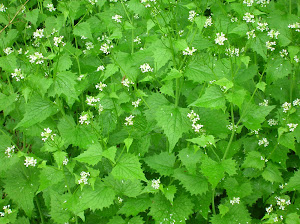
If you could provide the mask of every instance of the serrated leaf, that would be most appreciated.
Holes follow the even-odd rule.
[[[157,70],[158,70],[162,67],[169,61],[172,59],[172,54],[170,50],[165,46],[161,40],[157,40],[156,42],[152,43],[151,48],[152,53],[153,51],[154,62],[156,65]]]
[[[63,171],[53,167],[49,166],[45,166],[41,171],[39,177],[40,181],[40,185],[38,191],[42,191],[48,188],[48,187],[63,181],[64,177]]]
[[[25,109],[25,114],[23,119],[19,122],[15,128],[16,129],[19,127],[29,127],[37,123],[39,123],[43,121],[49,117],[50,116],[58,112],[58,108],[57,107],[54,103],[49,100],[44,99],[39,96],[40,95],[35,95],[33,96],[32,96],[28,104],[26,104]]]
[[[115,163],[115,157],[117,149],[114,145],[113,147],[108,148],[107,150],[103,151],[102,156],[108,159],[114,163]]]
[[[280,136],[278,141],[279,143],[280,144],[290,149],[295,150],[295,144],[294,146],[295,141],[294,134],[292,133],[285,133],[287,134],[283,134]]]
[[[242,179],[238,181],[238,179],[231,177],[230,178],[226,178],[224,185],[224,187],[226,190],[227,194],[229,198],[238,197],[243,198],[247,196],[251,195],[252,191],[252,186],[249,180],[245,179]]]
[[[39,12],[40,14],[39,9],[34,9],[32,10],[31,10],[27,12],[26,13],[24,16],[26,20],[30,22],[31,22],[35,27],[38,20],[39,14]]]
[[[227,159],[222,161],[222,165],[224,169],[225,172],[230,176],[237,174],[236,161],[234,159],[230,158],[231,159]]]
[[[274,60],[268,60],[267,69],[266,71],[267,77],[266,77],[268,85],[269,84],[277,80],[288,76],[292,71],[292,66],[290,62],[289,61],[282,58],[277,58]]]
[[[53,154],[54,160],[55,160],[59,168],[60,167],[63,165],[63,161],[64,161],[66,157],[67,159],[67,153],[63,151],[58,151],[54,153]]]
[[[50,212],[51,218],[52,219],[56,222],[54,223],[60,223],[62,224],[68,222],[72,215],[70,211],[66,210],[63,206],[65,201],[67,201],[70,197],[70,196],[65,194],[61,194],[55,191],[51,191],[50,197],[51,203],[51,208]]]
[[[179,180],[182,186],[193,195],[197,195],[197,194],[201,195],[207,192],[208,190],[208,183],[206,179],[201,175],[197,174],[193,175],[194,174],[188,174],[186,170],[182,168],[177,168],[174,172],[174,177]]]
[[[224,94],[219,87],[215,86],[212,86],[208,87],[203,95],[197,100],[190,105],[189,106],[189,107],[194,106],[209,108],[216,109],[220,109],[225,110],[226,106],[225,105],[225,98]]]
[[[173,174],[174,170],[174,164],[176,160],[174,153],[170,154],[166,152],[162,152],[159,154],[147,157],[144,158],[144,160],[149,167],[155,170],[163,176],[169,176]]]
[[[128,224],[144,224],[145,223],[142,217],[138,216],[136,216],[132,218],[128,221]]]
[[[132,216],[136,216],[138,213],[143,212],[148,209],[151,205],[151,201],[149,196],[148,195],[146,196],[141,196],[137,198],[129,198],[125,201],[123,202],[124,204],[120,209],[118,212],[118,214],[123,214],[127,216],[128,217],[132,215]]]
[[[286,220],[286,224],[300,224],[300,216],[295,212],[293,213],[291,213],[287,214],[286,218],[285,222]]]
[[[182,163],[187,169],[191,174],[196,174],[196,165],[199,161],[200,162],[201,155],[200,151],[195,152],[193,148],[184,148],[186,149],[182,149],[179,153],[178,156]]]
[[[66,71],[70,69],[72,65],[72,60],[70,59],[70,55],[66,53],[60,57],[57,63],[57,67],[58,65],[57,70],[58,72],[62,72]]]
[[[94,144],[90,145],[86,151],[82,153],[78,156],[74,158],[75,160],[86,163],[90,165],[96,165],[100,160],[101,162],[102,156],[102,148],[100,144],[98,143],[99,144]]]
[[[126,223],[121,216],[113,216],[109,221],[107,224],[126,224]]]
[[[205,177],[206,176],[208,180],[211,184],[213,188],[215,188],[224,176],[224,169],[222,165],[206,156],[202,159],[201,170]]]
[[[290,191],[294,191],[298,190],[299,192],[300,188],[300,170],[298,170],[298,172],[297,170],[291,178],[290,178],[288,183],[283,190],[283,192]]]
[[[175,98],[173,86],[173,81],[167,81],[169,82],[165,82],[167,83],[165,84],[160,88],[160,92],[167,95],[172,97]]]
[[[91,40],[93,40],[93,37],[91,32],[89,23],[85,22],[81,22],[83,23],[78,24],[73,30],[74,35],[79,36],[84,36]]]
[[[252,151],[247,154],[247,155],[242,166],[244,168],[255,168],[261,170],[265,167],[265,161],[261,159],[262,156],[260,152],[256,151]]]
[[[202,147],[205,147],[210,144],[215,145],[215,143],[214,136],[210,135],[201,135],[200,137],[191,139],[187,139],[187,141],[191,142],[198,145]]]
[[[125,154],[118,160],[116,165],[113,169],[111,173],[115,178],[120,179],[128,179],[130,180],[137,179],[141,180],[146,181],[143,171],[141,168],[141,164],[137,156],[130,154]]]
[[[274,182],[282,183],[283,182],[283,178],[280,176],[282,175],[280,171],[279,170],[278,166],[277,166],[271,162],[269,162],[268,161],[267,166],[264,170],[262,174],[262,176],[264,179],[273,183]]]
[[[177,189],[174,185],[170,185],[162,189],[162,192],[167,199],[172,203],[173,203],[173,201],[175,194],[177,190]]]
[[[208,66],[209,65],[201,65],[200,62],[195,60],[191,62],[184,72],[184,74],[188,79],[201,84],[206,81],[210,81],[215,79],[215,78],[212,71],[211,70]]]

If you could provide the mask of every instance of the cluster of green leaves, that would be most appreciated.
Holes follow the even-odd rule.
[[[299,169],[300,159],[300,115],[299,28],[300,4],[295,0],[257,1],[245,0],[203,0],[199,1],[181,0],[59,0],[48,0],[14,1],[4,0],[0,5],[0,180],[0,223],[107,223],[112,224],[135,223],[271,223],[278,222],[290,224],[300,223],[300,173]],[[225,35],[224,44],[217,44],[216,37],[221,33]],[[269,30],[261,31],[256,27],[261,23],[267,23]],[[253,15],[254,22],[246,22],[246,13]],[[275,41],[274,50],[268,49],[267,41]],[[269,34],[270,30],[279,31],[278,38]],[[147,63],[151,68],[146,71],[140,68]],[[247,33],[254,30],[255,37],[248,37]],[[193,47],[196,51],[183,54]]]

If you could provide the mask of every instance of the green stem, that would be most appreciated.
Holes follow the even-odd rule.
[[[231,136],[226,149],[224,154],[222,160],[226,159],[226,157],[230,148],[232,142],[236,131],[234,120],[233,104],[231,102],[231,111],[232,127],[233,127],[232,130]]]
[[[215,187],[212,191],[212,200],[211,198],[212,202],[212,206],[213,214],[216,215],[215,204],[214,199],[215,191]]]
[[[38,196],[36,196],[36,202],[38,209],[40,215],[41,221],[42,224],[44,223],[44,218],[42,213],[41,208],[39,201]]]
[[[180,79],[179,81],[180,78],[176,78],[176,94],[175,103],[175,107],[177,107],[179,102],[180,92],[180,87],[179,89],[180,81],[179,83]]]

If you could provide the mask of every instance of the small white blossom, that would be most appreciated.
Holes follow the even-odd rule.
[[[283,49],[279,52],[281,57],[284,58],[288,55],[288,53],[286,49]]]
[[[130,116],[125,118],[125,121],[127,122],[123,123],[127,126],[128,125],[133,125],[133,121],[131,120],[136,116],[131,115]]]
[[[95,5],[98,1],[99,0],[90,0],[88,1],[92,4],[90,5]]]
[[[271,0],[257,0],[256,3],[260,5],[262,7],[266,7],[268,3],[269,5],[270,1]]]
[[[297,99],[293,101],[293,106],[295,107],[296,106],[300,106],[300,99],[297,98]]]
[[[300,32],[300,23],[298,22],[297,22],[293,24],[289,24],[288,27],[288,28],[295,29],[296,32]]]
[[[5,213],[4,212],[0,212],[0,216],[3,217],[5,216]]]
[[[34,159],[34,157],[26,157],[24,165],[27,166],[25,167],[31,166],[35,167],[37,163],[37,161],[38,160]]]
[[[52,3],[46,5],[47,9],[51,12],[56,11],[56,9]]]
[[[268,23],[264,22],[266,23],[257,22],[257,29],[261,31],[262,33],[264,30],[268,31],[269,30],[268,25]]]
[[[44,37],[44,33],[43,35],[44,29],[37,29],[33,34],[33,38],[36,39],[40,39]]]
[[[60,37],[55,37],[53,38],[54,42],[54,45],[57,47],[59,47],[59,44],[63,44],[61,45],[63,46],[67,45],[61,40],[65,37],[63,36],[58,36]]]
[[[193,125],[192,123],[192,128],[193,128],[196,133],[197,131],[197,133],[201,131],[201,129],[203,126],[204,125],[194,123]]]
[[[43,57],[42,53],[36,52],[32,55],[27,56],[30,58],[30,63],[33,63],[40,64],[44,63],[44,59],[43,61],[44,55]]]
[[[273,119],[269,119],[268,121],[268,125],[271,126],[273,126],[278,125],[278,121],[277,121]]]
[[[265,147],[267,147],[269,144],[268,140],[266,139],[268,138],[263,138],[263,139],[258,141],[258,144],[259,146],[262,145]]]
[[[286,183],[284,184],[279,185],[279,188],[282,189],[288,184]]]
[[[238,18],[236,17],[231,17],[231,22],[233,23],[238,21]]]
[[[289,110],[291,109],[291,103],[285,102],[286,103],[282,104],[283,112],[285,113]]]
[[[12,73],[11,74],[12,78],[15,78],[17,82],[18,81],[21,81],[19,80],[24,79],[24,75],[22,74],[21,69],[15,69],[14,71],[16,72]]]
[[[196,123],[199,119],[200,121],[200,118],[198,114],[196,114],[193,110],[189,113],[188,113],[187,117],[194,123]]]
[[[294,58],[293,58],[296,63],[300,62],[299,61],[299,57],[298,59],[297,55],[295,55]]]
[[[133,101],[132,104],[134,107],[138,107],[141,101],[140,97],[137,101]]]
[[[227,40],[229,40],[225,37],[225,33],[224,35],[222,32],[220,33],[215,34],[217,35],[217,36],[215,40],[215,43],[219,45],[224,45],[224,41]]]
[[[77,79],[79,81],[83,80],[81,79],[84,78],[84,75],[80,75]]]
[[[93,43],[92,42],[88,42],[86,43],[85,43],[87,50],[93,49],[94,47]]]
[[[197,14],[194,10],[190,10],[192,11],[189,11],[189,16],[188,20],[191,22],[194,22],[195,17],[199,15],[200,14]]]
[[[188,46],[183,52],[183,55],[191,55],[189,56],[194,55],[192,54],[198,50],[193,47],[192,48],[191,50]]]
[[[120,205],[123,201],[124,200],[120,197],[118,197],[118,203],[120,203]]]
[[[110,48],[113,48],[113,45],[110,45],[106,43],[105,42],[102,46],[101,44],[100,51],[101,51],[105,54],[109,54],[110,52]]]
[[[86,100],[87,105],[92,106],[96,106],[96,104],[94,104],[100,101],[100,98],[96,98],[92,96],[88,96],[87,95]]]
[[[278,222],[278,218],[276,217],[274,217],[273,220],[274,222]]]
[[[253,134],[258,135],[258,134],[260,130],[261,129],[256,129],[258,130],[251,130],[251,132],[249,133]]]
[[[254,2],[254,0],[244,0],[243,3],[244,4],[248,5],[247,6],[247,7],[251,7]]]
[[[240,202],[240,198],[238,197],[233,197],[232,201],[231,199],[230,202],[232,205],[237,204],[241,203]]]
[[[152,185],[152,188],[157,189],[155,190],[159,189],[160,185],[160,179],[155,180],[154,178],[152,181],[151,187]]]
[[[107,85],[101,82],[97,84],[96,84],[95,88],[101,90],[99,91],[103,91],[104,88],[108,86]]]
[[[206,29],[208,26],[212,26],[213,22],[212,24],[212,18],[210,15],[206,20],[204,26]]]
[[[290,123],[286,125],[289,127],[289,131],[292,132],[293,132],[298,125],[299,124]]]
[[[14,50],[10,47],[8,47],[3,50],[6,55],[8,55],[14,52]]]
[[[99,103],[98,110],[99,115],[104,109],[102,105],[100,104]]]
[[[127,78],[123,80],[122,79],[121,84],[124,86],[129,87],[130,83],[132,85],[135,83],[131,81],[130,82]]]
[[[287,200],[287,201],[284,199],[276,196],[275,198],[277,201],[277,205],[278,205],[280,210],[285,210],[285,206],[290,205],[291,204],[290,200]]]
[[[248,39],[251,39],[252,37],[252,39],[256,37],[255,30],[250,30],[252,31],[248,31],[246,34]]]
[[[254,17],[255,16],[250,13],[248,12],[247,11],[243,17],[243,20],[247,22],[248,23],[254,23],[255,22]]]
[[[5,6],[2,2],[0,5],[0,12],[5,12],[7,10],[7,6],[6,8]]]
[[[64,163],[62,164],[66,166],[68,164],[69,160],[66,156],[62,163]]]
[[[178,30],[178,34],[181,38],[183,36],[184,30],[180,30],[179,32]]]
[[[11,147],[7,147],[5,150],[5,154],[6,154],[8,158],[12,157],[12,153],[13,154],[15,150],[15,146],[13,144]]]
[[[122,21],[121,22],[122,16],[117,14],[114,16],[112,16],[112,19],[116,21],[117,23],[121,23]]]
[[[268,162],[268,159],[266,159],[262,156],[261,155],[261,160],[266,161],[264,162]]]
[[[276,45],[276,43],[274,40],[273,42],[267,41],[266,44],[267,49],[271,50],[272,51],[276,50],[274,49],[276,48],[272,47]]]
[[[83,35],[81,37],[81,39],[85,40],[86,39],[88,38]]]
[[[18,50],[18,54],[22,54],[23,53],[23,49],[21,48]]]
[[[88,172],[82,171],[80,174],[81,178],[78,180],[78,184],[81,184],[82,183],[86,185],[90,183],[88,183],[88,178],[90,175],[90,173]]]
[[[79,123],[82,124],[84,123],[88,125],[90,124],[92,118],[94,117],[91,112],[82,112],[79,118]]]
[[[240,51],[240,49],[238,48],[228,48],[226,49],[225,50],[225,55],[232,57],[234,56],[239,57]],[[241,50],[241,51],[242,52],[244,49]]]
[[[239,127],[237,125],[233,125],[231,122],[230,124],[226,126],[230,131],[234,130],[232,129],[235,128],[235,130]]]
[[[146,63],[140,66],[140,68],[142,73],[151,72],[153,72],[153,67],[152,69],[148,63]]]
[[[7,206],[3,206],[3,208],[4,212],[1,212],[1,215],[2,217],[6,215],[4,214],[8,214],[8,215],[12,213],[12,210],[10,209],[10,205],[5,205]]]
[[[278,35],[280,34],[279,31],[276,31],[272,29],[268,32],[267,36],[270,36],[268,37],[278,39]]]
[[[46,129],[45,127],[44,132],[41,133],[42,138],[43,136],[42,140],[45,142],[49,137],[53,142],[55,135],[56,137],[56,134],[52,134],[51,135],[52,131],[49,127],[47,128]]]
[[[266,211],[269,215],[273,210],[273,205],[271,204],[270,206],[266,208]]]
[[[132,41],[138,44],[141,44],[141,38],[138,36]]]
[[[259,106],[268,106],[268,102],[269,103],[267,99],[264,99],[262,103],[259,103]]]

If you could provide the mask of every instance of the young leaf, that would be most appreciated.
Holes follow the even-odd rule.
[[[118,214],[123,214],[127,216],[127,217],[132,216],[136,216],[138,213],[143,212],[148,209],[151,205],[151,201],[149,195],[146,196],[144,195],[137,198],[128,198],[125,202],[124,200],[124,204],[118,212]]]
[[[183,149],[179,152],[178,156],[180,159],[183,165],[187,168],[188,172],[192,174],[196,174],[196,165],[199,161],[200,162],[201,155],[200,151],[194,152],[196,151],[192,148],[191,147]]]
[[[98,143],[99,144],[94,144],[90,145],[88,149],[84,152],[75,158],[75,160],[86,163],[90,165],[96,165],[100,160],[101,162],[102,156],[102,148],[100,144]]]
[[[206,176],[208,180],[211,184],[213,188],[215,188],[224,176],[224,171],[225,171],[222,165],[206,156],[204,156],[202,161],[201,168],[201,172]]]
[[[51,166],[44,166],[40,173],[40,185],[38,191],[42,191],[48,188],[48,187],[63,181],[64,177],[63,171]]]
[[[149,157],[145,157],[144,160],[148,166],[155,170],[163,176],[169,176],[173,174],[174,170],[174,165],[176,158],[173,153],[171,154],[170,154],[166,152],[162,152],[158,155],[154,155]]]
[[[283,190],[283,192],[290,191],[294,191],[298,190],[299,192],[300,188],[300,170],[298,170],[298,172],[297,170],[291,178],[290,178],[288,183]]]

